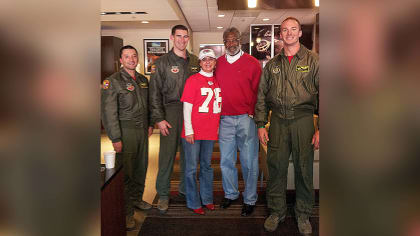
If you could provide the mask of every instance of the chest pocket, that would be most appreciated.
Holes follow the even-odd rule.
[[[310,72],[299,72],[299,71],[295,73],[297,73],[299,80],[298,79],[299,87],[301,87],[308,93],[312,95],[318,94],[313,80],[312,75]]]
[[[183,71],[181,67],[179,66],[168,66],[166,73],[165,80],[164,82],[163,80],[163,93],[169,93],[173,92],[176,88],[177,84],[182,76],[183,75]]]
[[[120,111],[121,109],[128,110],[133,109],[135,97],[134,90],[133,92],[126,90],[121,90],[118,95],[119,105]]]

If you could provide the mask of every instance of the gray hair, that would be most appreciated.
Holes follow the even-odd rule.
[[[234,34],[237,39],[240,39],[241,35],[240,31],[236,28],[234,27],[229,27],[231,28],[227,28],[224,32],[223,35],[223,39],[224,41],[229,34]]]

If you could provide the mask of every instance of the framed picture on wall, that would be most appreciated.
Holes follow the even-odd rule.
[[[200,48],[199,51],[203,50],[204,49],[212,49],[214,51],[216,58],[217,58],[225,54],[225,48],[224,44],[200,44]]]
[[[153,73],[155,69],[155,65],[154,64],[157,59],[161,56],[168,52],[169,48],[169,40],[167,39],[144,39],[144,72],[147,76]]]

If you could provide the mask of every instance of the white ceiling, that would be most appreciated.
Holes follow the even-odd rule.
[[[307,9],[290,9],[268,10],[239,10],[219,11],[217,5],[217,0],[101,0],[101,12],[117,12],[124,11],[128,12],[137,11],[144,11],[149,14],[143,15],[101,15],[102,29],[121,28],[170,28],[176,24],[188,24],[191,28],[193,32],[213,32],[222,31],[228,27],[236,27],[242,32],[249,32],[249,24],[280,24],[286,17],[291,16],[295,17],[300,20],[302,24],[313,24],[315,21],[315,15],[319,12],[319,8]],[[149,21],[149,24],[142,24],[143,19]],[[269,18],[269,21],[263,21],[262,18]],[[225,14],[222,18],[218,17],[219,14]],[[217,29],[220,25],[224,29]]]

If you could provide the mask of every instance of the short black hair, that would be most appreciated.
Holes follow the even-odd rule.
[[[176,25],[172,27],[171,34],[174,35],[175,35],[176,30],[184,30],[188,32],[188,28],[186,26],[182,25]]]
[[[228,28],[224,31],[223,36],[223,40],[227,40],[226,39],[229,34],[234,34],[235,38],[239,40],[240,40],[241,36],[241,35],[240,31],[236,28],[235,27],[231,27],[229,28]]]
[[[137,55],[138,55],[138,53],[136,49],[135,47],[134,49],[134,47],[130,45],[126,45],[126,46],[121,47],[120,52],[120,58],[122,58],[122,56],[123,50],[127,49],[131,49],[135,50]]]

